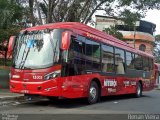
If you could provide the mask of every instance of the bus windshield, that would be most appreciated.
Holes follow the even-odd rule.
[[[49,67],[59,62],[59,57],[60,51],[59,46],[61,38],[61,30],[59,29],[54,29],[54,30],[46,32],[45,30],[37,31],[26,32],[26,34],[20,34],[17,38],[16,43],[14,48],[13,57],[13,67],[21,69],[37,69]]]

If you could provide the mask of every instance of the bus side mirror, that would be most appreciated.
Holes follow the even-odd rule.
[[[11,36],[9,40],[8,48],[8,52],[11,56],[13,49],[14,45],[16,36]]]
[[[70,31],[66,31],[62,33],[61,49],[63,50],[68,50],[70,45],[71,33]]]

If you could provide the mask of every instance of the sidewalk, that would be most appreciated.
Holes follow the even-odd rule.
[[[12,100],[20,100],[24,99],[24,94],[21,94],[11,93],[9,89],[0,89],[0,103],[1,101]]]

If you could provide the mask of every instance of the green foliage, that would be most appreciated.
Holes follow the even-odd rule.
[[[131,12],[130,10],[126,9],[122,12],[121,11],[120,18],[124,23],[125,24],[128,26],[133,27],[136,25],[136,21],[141,20],[139,19],[143,16],[142,15],[136,12]]]
[[[18,23],[18,21],[21,21],[22,17],[22,7],[15,1],[17,0],[0,0],[0,17],[1,15],[0,19],[1,23],[0,21],[0,43],[1,43],[6,40],[8,40],[11,35],[17,34],[18,30],[19,32],[20,26]]]
[[[139,18],[145,16],[146,11],[149,9],[155,9],[153,8],[159,9],[160,7],[160,0],[29,0],[23,3],[24,2],[22,2],[26,9],[26,14],[25,14],[27,19],[32,22],[33,25],[40,24],[42,24],[42,18],[45,18],[46,22],[46,23],[59,22],[81,22],[87,24],[87,23],[92,21],[92,17],[97,10],[101,10],[105,11],[107,16],[113,16],[125,18],[129,16],[131,20],[136,20],[136,18]],[[38,12],[38,15],[34,13]],[[129,22],[127,19],[126,23],[127,22]],[[132,22],[130,22],[130,23],[134,23]],[[21,1],[23,0],[18,0]]]
[[[8,27],[14,24],[16,24],[16,21],[21,19],[22,17],[22,7],[17,4],[16,0],[0,0],[0,17],[1,15],[0,19],[1,23],[0,21],[0,29],[5,29],[10,28]]]
[[[156,35],[155,37],[155,41],[158,42],[160,42],[160,35]]]
[[[5,62],[3,58],[0,58],[0,71],[1,70],[5,68],[1,68],[1,66],[5,66],[3,65],[7,66],[11,66],[12,64],[12,63],[11,59],[7,59]],[[8,69],[9,69],[9,68],[8,67]]]
[[[119,5],[117,6],[121,7],[126,6],[130,6],[135,9],[144,11],[150,9],[160,9],[160,3],[159,5],[160,1],[158,0],[119,0]]]
[[[156,62],[160,63],[160,35],[156,35],[155,38],[154,49],[153,53],[154,51],[154,57],[155,55]]]
[[[20,29],[20,22],[22,19],[23,11],[22,13],[23,7],[16,1],[18,0],[0,0],[0,55],[1,53],[4,57],[4,60],[3,61],[4,65],[7,65],[7,58],[6,60],[7,54],[7,46],[4,46],[3,42],[7,40],[8,41],[11,35],[14,35],[18,33]],[[1,51],[3,51],[3,55],[2,53]]]
[[[11,35],[15,35],[19,32],[21,28],[16,26],[10,26],[10,28],[4,29],[0,29],[0,41],[3,42],[6,40],[10,40],[9,39]]]
[[[136,29],[136,25],[137,21],[139,21],[141,17],[142,19],[142,14],[141,14],[137,12],[131,12],[130,10],[126,9],[124,9],[124,11],[120,13],[121,18],[120,19],[125,23],[123,24],[129,27],[131,31],[134,31],[134,36],[133,40],[134,44],[134,49],[135,47],[135,37],[136,33],[135,35]]]
[[[110,26],[110,28],[105,28],[103,31],[110,35],[111,35],[119,39],[119,40],[123,40],[123,34],[117,30],[114,26]]]

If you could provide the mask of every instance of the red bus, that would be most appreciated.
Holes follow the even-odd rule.
[[[58,97],[71,98],[79,98],[86,97],[90,104],[96,103],[101,96],[115,95],[126,94],[133,94],[137,97],[140,97],[142,95],[142,91],[150,90],[154,88],[155,81],[154,76],[155,72],[153,67],[154,57],[146,53],[135,49],[129,45],[124,42],[117,39],[105,33],[95,29],[83,24],[74,22],[66,22],[60,23],[49,24],[27,28],[24,30],[22,30],[12,43],[14,43],[13,47],[9,47],[11,52],[13,48],[13,63],[11,70],[10,79],[10,91],[17,93],[22,93],[26,95],[35,95],[46,96],[50,98]]]

